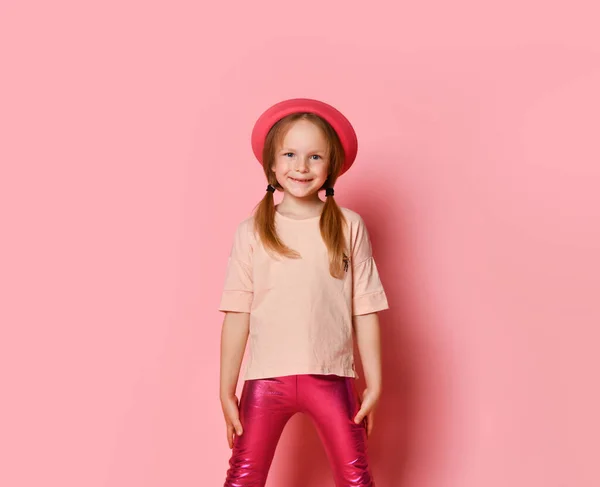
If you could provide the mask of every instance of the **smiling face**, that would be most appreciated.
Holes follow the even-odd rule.
[[[300,119],[293,123],[283,139],[281,146],[276,148],[274,159],[271,169],[275,174],[277,181],[286,193],[300,199],[309,199],[318,198],[318,193],[327,179],[329,162],[329,148],[327,140],[320,128],[308,120]]]

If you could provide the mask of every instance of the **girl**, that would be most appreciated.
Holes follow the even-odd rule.
[[[337,487],[374,486],[367,453],[367,438],[373,428],[373,413],[381,392],[381,373],[378,312],[389,307],[374,260],[369,237],[362,218],[355,212],[337,205],[333,198],[335,181],[353,164],[357,150],[357,139],[350,122],[335,108],[316,100],[292,99],[274,105],[259,118],[252,133],[253,151],[263,167],[268,183],[266,194],[253,215],[238,225],[231,251],[219,310],[226,313],[222,327],[220,392],[229,445],[232,451],[225,487],[264,487],[279,438],[287,421],[297,412],[303,412],[311,418],[324,445]],[[353,340],[355,332],[367,386],[361,398],[357,395]],[[249,356],[240,402],[235,394],[241,363],[249,336]],[[274,205],[273,192],[283,191],[282,203]],[[326,190],[325,202],[317,195],[320,190]]]

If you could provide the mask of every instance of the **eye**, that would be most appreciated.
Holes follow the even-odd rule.
[[[294,154],[290,152],[287,152],[282,155],[285,157],[289,156],[287,155],[291,156]]]
[[[320,159],[321,157],[322,156],[316,154],[310,157],[315,157]]]

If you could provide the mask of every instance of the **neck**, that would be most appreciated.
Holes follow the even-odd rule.
[[[324,201],[320,199],[318,193],[316,193],[305,198],[298,198],[284,192],[283,198],[278,207],[288,213],[296,214],[300,215],[305,214],[310,214],[315,212],[319,212],[324,204]]]

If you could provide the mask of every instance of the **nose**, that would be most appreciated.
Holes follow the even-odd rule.
[[[303,157],[299,157],[297,158],[296,167],[296,171],[301,172],[307,172],[308,170],[308,166],[306,161]]]

